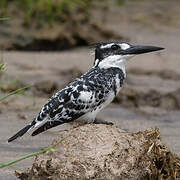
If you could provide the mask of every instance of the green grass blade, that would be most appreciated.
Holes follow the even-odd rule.
[[[22,88],[16,89],[18,90],[13,91],[10,93],[0,98],[0,101],[2,101],[12,95],[20,93],[32,86],[33,85],[30,85],[26,86]]]
[[[0,21],[6,21],[10,19],[9,17],[5,17],[3,18],[4,17],[0,18]]]
[[[61,139],[56,143],[50,146],[49,147],[42,150],[38,152],[28,154],[22,157],[12,161],[8,162],[9,163],[0,164],[0,168],[11,166],[13,164],[28,158],[39,155],[45,153],[52,151],[54,151],[54,149],[58,144],[62,143],[65,139],[66,138],[63,138]]]
[[[5,64],[1,63],[0,66],[0,71],[4,71],[6,66]]]

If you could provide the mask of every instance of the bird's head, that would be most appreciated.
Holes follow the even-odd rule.
[[[96,45],[95,54],[95,59],[94,64],[95,66],[99,66],[101,68],[120,67],[121,69],[122,65],[124,67],[125,62],[130,58],[136,55],[150,52],[157,51],[164,49],[164,48],[152,46],[135,46],[128,43],[122,42],[111,42],[107,43],[99,43]]]

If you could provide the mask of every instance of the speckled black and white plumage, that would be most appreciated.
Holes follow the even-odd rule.
[[[89,122],[93,122],[97,113],[104,107],[107,101],[112,101],[115,96],[119,91],[123,83],[124,79],[124,74],[121,69],[117,68],[101,69],[98,67],[93,67],[93,68],[70,84],[62,90],[56,93],[41,110],[38,117],[34,120],[37,124],[41,124],[44,120],[44,125],[39,128],[35,131],[34,131],[32,135],[35,135],[54,126],[61,124],[70,122],[76,119],[85,114],[87,114]]]
[[[32,123],[28,125],[13,136],[8,140],[8,142],[12,141],[17,138],[21,136],[31,129],[36,129],[32,134],[33,136],[38,134],[46,130],[61,124],[71,122],[86,114],[88,123],[91,123],[95,120],[97,113],[111,102],[120,90],[121,86],[122,86],[126,76],[125,67],[126,60],[131,56],[133,56],[125,52],[130,49],[131,49],[131,45],[127,43],[113,42],[108,43],[101,43],[96,45],[95,54],[95,59],[94,66],[87,72],[79,78],[74,81],[61,90],[51,97],[41,110],[38,116],[34,119]]]

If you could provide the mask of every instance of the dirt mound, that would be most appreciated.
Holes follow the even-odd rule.
[[[128,133],[114,126],[98,125],[85,125],[71,130],[64,135],[65,139],[62,143],[55,148],[55,151],[44,154],[37,157],[36,158],[31,168],[22,173],[16,172],[16,176],[20,179],[24,180],[31,179],[98,179],[157,179],[180,178],[180,158],[170,152],[168,148],[163,144],[160,138],[160,134],[158,130],[147,131],[134,133]],[[59,140],[58,138],[55,142]]]

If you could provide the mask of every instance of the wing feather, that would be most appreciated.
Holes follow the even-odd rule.
[[[109,91],[106,90],[106,88],[102,88],[103,86],[103,82],[101,78],[101,74],[99,78],[93,76],[96,74],[97,76],[97,70],[93,69],[92,70],[85,74],[81,77],[73,82],[50,98],[50,99],[45,106],[44,106],[36,119],[38,125],[37,128],[38,128],[33,134],[33,135],[41,132],[47,129],[49,129],[60,124],[66,123],[75,120],[81,116],[85,114],[93,111],[105,101],[105,97]],[[41,122],[43,123],[38,123]]]

